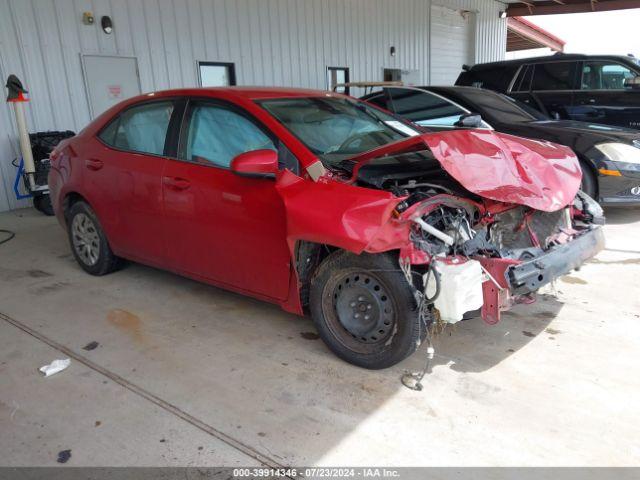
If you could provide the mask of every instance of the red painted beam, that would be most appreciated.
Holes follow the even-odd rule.
[[[561,53],[564,49],[565,42],[561,39],[531,22],[519,17],[512,17],[507,20],[507,51],[512,51],[533,48],[542,48],[547,47]]]
[[[529,1],[509,4],[506,10],[508,17],[520,16],[543,15],[573,13],[581,13],[605,11],[640,8],[640,0],[563,0],[565,4],[560,4],[552,0],[547,1],[533,2]]]

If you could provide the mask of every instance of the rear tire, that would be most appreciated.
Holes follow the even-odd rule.
[[[597,180],[593,172],[590,167],[586,164],[580,160],[580,165],[582,172],[582,179],[580,188],[584,192],[590,197],[597,201]]]
[[[109,245],[108,241],[95,213],[88,204],[82,201],[78,201],[71,206],[68,217],[68,232],[71,249],[76,260],[83,269],[92,275],[101,276],[116,270],[122,265],[122,260],[114,254]]]
[[[310,311],[317,330],[325,343],[340,358],[355,365],[370,369],[382,369],[395,365],[413,353],[417,348],[426,331],[420,320],[413,294],[394,256],[390,254],[365,254],[358,255],[338,250],[325,259],[312,279],[310,293]]]
[[[45,194],[41,195],[33,196],[33,205],[35,209],[48,216],[53,216],[54,212],[53,208],[49,194]]]

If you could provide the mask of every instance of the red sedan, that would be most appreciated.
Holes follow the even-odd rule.
[[[480,130],[463,129],[421,135],[407,124],[372,106],[338,94],[307,90],[242,88],[176,90],[153,93],[126,100],[101,115],[76,136],[61,143],[52,154],[49,184],[56,216],[68,232],[72,250],[80,266],[92,275],[103,275],[117,269],[126,258],[281,305],[285,310],[301,314],[308,309],[324,342],[341,358],[368,369],[392,366],[416,350],[435,320],[453,323],[476,312],[490,325],[516,300],[530,301],[536,289],[573,269],[603,248],[602,212],[598,205],[578,190],[581,176],[576,157],[567,147]]]

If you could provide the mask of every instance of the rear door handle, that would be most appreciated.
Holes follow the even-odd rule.
[[[90,170],[96,171],[101,169],[103,167],[103,163],[101,160],[95,159],[86,159],[85,162],[85,166]]]
[[[190,186],[190,182],[184,178],[176,177],[163,177],[163,181],[164,185],[171,189],[180,191],[188,189]]]

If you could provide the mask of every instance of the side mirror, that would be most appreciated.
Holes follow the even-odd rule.
[[[274,178],[278,170],[278,154],[275,150],[262,149],[243,153],[235,157],[232,161],[230,167],[232,172],[242,176],[258,178]]]
[[[458,121],[454,123],[454,127],[473,128],[482,128],[482,118],[480,115],[471,113],[461,115]]]
[[[637,77],[629,78],[625,79],[624,84],[624,86],[633,89],[640,89],[640,76],[635,76]]]

